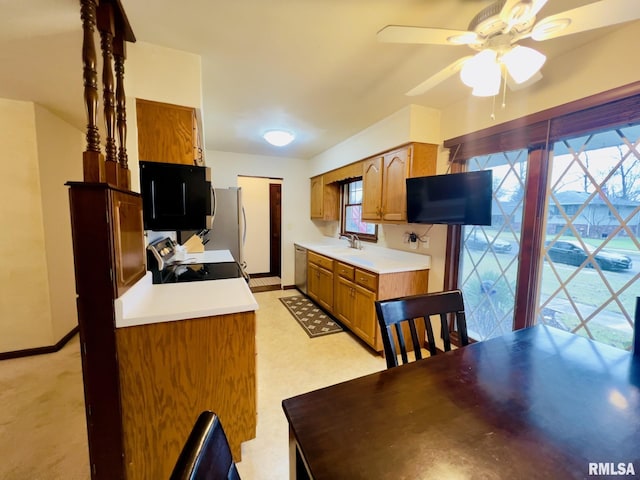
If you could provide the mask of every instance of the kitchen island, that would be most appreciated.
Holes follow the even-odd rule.
[[[204,410],[212,410],[218,414],[226,432],[235,460],[240,461],[241,443],[255,437],[256,427],[256,377],[255,312],[258,306],[245,280],[241,278],[153,285],[149,273],[115,302],[116,341],[118,357],[125,465],[128,479],[168,478],[180,451],[199,413]],[[187,260],[200,261],[203,254],[187,254]],[[222,251],[219,261],[226,261]]]

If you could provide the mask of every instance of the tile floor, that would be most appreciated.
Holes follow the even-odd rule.
[[[0,361],[0,480],[88,480],[89,473],[79,348],[76,336],[59,353]],[[347,332],[310,339],[279,301],[278,297],[298,294],[296,289],[254,293],[260,307],[257,313],[258,426],[256,439],[243,443],[241,461],[238,468],[243,480],[276,480],[288,478],[288,428],[280,403],[284,398],[384,369],[384,359],[363,346]]]

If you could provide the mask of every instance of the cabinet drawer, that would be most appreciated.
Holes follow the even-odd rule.
[[[342,277],[347,279],[353,281],[354,277],[354,267],[350,265],[342,263],[343,262],[336,262],[336,273]]]
[[[377,275],[357,268],[355,270],[355,283],[356,283],[372,291],[377,291]]]
[[[327,257],[323,256],[311,251],[308,251],[308,261],[329,270],[333,270],[333,260]]]

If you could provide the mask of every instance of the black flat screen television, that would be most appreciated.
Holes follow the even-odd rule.
[[[491,225],[492,193],[492,171],[488,170],[411,178],[406,179],[407,207],[407,222],[412,223],[441,224],[478,225]]]

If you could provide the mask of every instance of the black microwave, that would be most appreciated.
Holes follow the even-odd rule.
[[[158,231],[195,230],[211,228],[211,220],[212,196],[210,168],[188,165],[144,161],[140,161],[140,181],[143,210],[144,229]]]

